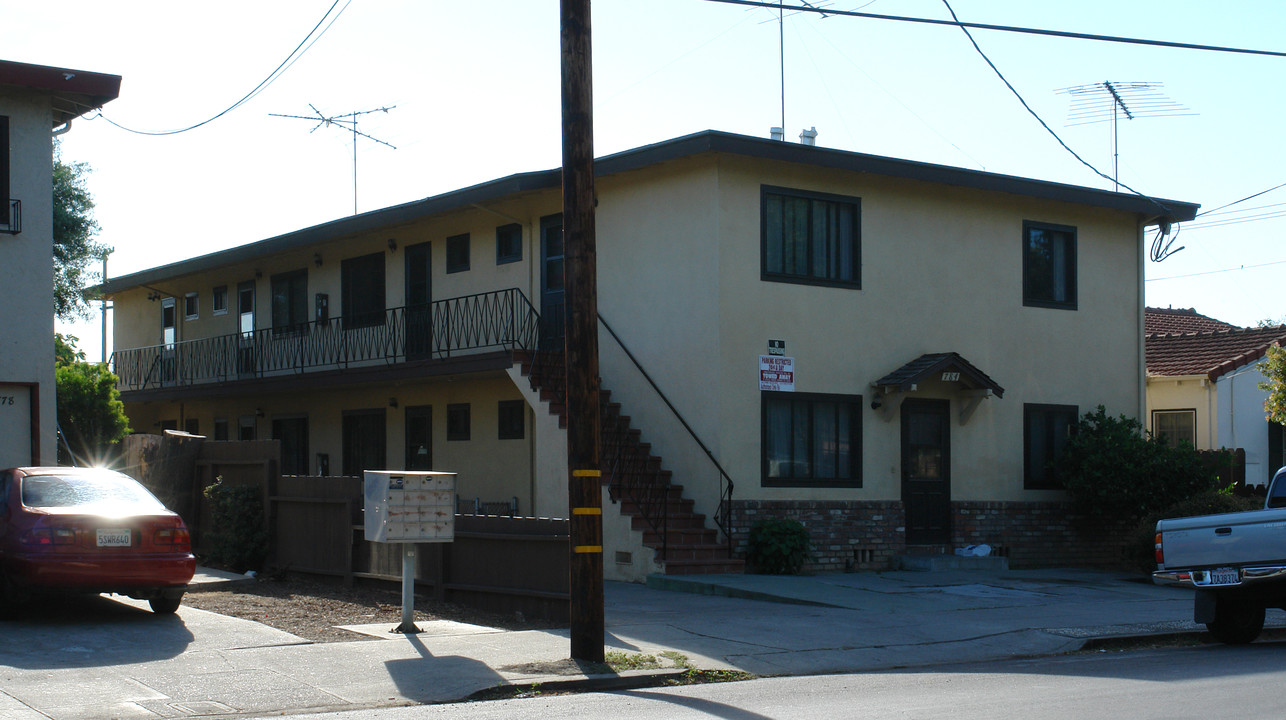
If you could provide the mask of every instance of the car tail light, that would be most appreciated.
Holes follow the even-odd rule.
[[[76,544],[76,532],[74,528],[63,528],[39,528],[28,530],[21,535],[20,540],[24,545],[45,546]]]
[[[1164,565],[1163,540],[1163,535],[1161,532],[1157,532],[1155,536],[1155,542],[1154,546],[1155,552],[1155,560],[1158,565]]]
[[[164,528],[156,530],[153,537],[153,542],[158,545],[170,547],[176,550],[189,551],[191,544],[190,535],[185,526],[180,525],[176,527]]]

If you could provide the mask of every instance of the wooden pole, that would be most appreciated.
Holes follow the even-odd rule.
[[[599,459],[599,385],[597,328],[595,224],[594,203],[590,0],[561,0],[561,24],[563,167],[562,171],[566,304],[566,331],[565,338],[567,385],[569,496],[571,551],[569,582],[571,634],[571,658],[599,663],[604,660],[604,624],[601,479]]]

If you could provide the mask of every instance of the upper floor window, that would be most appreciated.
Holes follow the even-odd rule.
[[[228,309],[228,290],[226,284],[213,288],[211,297],[212,315],[223,315],[227,313]]]
[[[522,260],[522,225],[515,223],[496,227],[496,264],[502,264],[516,262]]]
[[[767,280],[861,288],[860,199],[765,186],[761,190],[762,279]]]
[[[1152,414],[1152,429],[1153,435],[1175,449],[1183,442],[1195,447],[1196,441],[1196,409],[1186,409],[1184,410],[1155,410]]]
[[[195,320],[199,318],[199,298],[198,293],[193,292],[185,294],[184,303],[184,310],[185,320]]]
[[[306,289],[307,283],[307,271],[303,269],[271,276],[271,305],[273,334],[279,334],[302,331],[308,322]]]
[[[1024,489],[1061,489],[1063,485],[1054,465],[1078,424],[1079,412],[1076,405],[1024,404]]]
[[[1076,239],[1076,228],[1072,227],[1025,221],[1023,225],[1023,304],[1027,306],[1068,309],[1075,310],[1077,306]]]
[[[10,194],[11,190],[10,179],[9,134],[9,117],[0,115],[0,226],[9,226],[12,222],[10,206]]]
[[[762,486],[841,487],[861,487],[861,396],[779,392],[763,392],[762,397]]]
[[[470,270],[470,238],[467,233],[446,238],[446,274]]]
[[[385,262],[384,253],[378,252],[372,254],[343,260],[341,264],[342,304],[342,313],[346,328],[379,325],[385,322]]]

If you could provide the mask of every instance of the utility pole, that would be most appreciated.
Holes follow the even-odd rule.
[[[599,382],[594,191],[590,0],[561,0],[560,29],[562,92],[562,174],[566,304],[565,348],[567,383],[569,495],[571,547],[569,582],[572,659],[602,663],[604,659],[604,608],[601,481],[599,450]]]

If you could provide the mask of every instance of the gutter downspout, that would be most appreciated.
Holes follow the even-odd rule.
[[[65,134],[71,130],[72,124],[72,119],[68,119],[62,126],[55,128],[52,132],[52,137],[57,137]]]
[[[1148,420],[1146,403],[1147,381],[1146,352],[1145,336],[1146,332],[1145,319],[1145,269],[1146,225],[1141,221],[1137,230],[1136,247],[1136,296],[1137,382],[1136,417]]]

